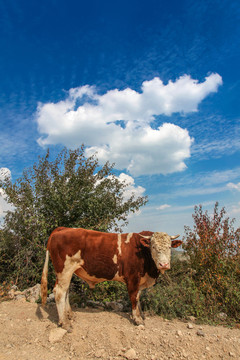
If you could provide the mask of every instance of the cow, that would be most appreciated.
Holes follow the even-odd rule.
[[[50,255],[56,274],[56,283],[54,289],[55,300],[59,318],[59,325],[70,331],[72,313],[69,301],[69,286],[73,273],[88,283],[89,287],[92,288],[100,282],[113,280],[126,284],[132,307],[132,319],[136,325],[143,324],[143,315],[140,304],[140,294],[143,289],[150,287],[154,284],[159,275],[170,268],[171,247],[176,248],[182,244],[182,240],[174,240],[180,235],[174,236],[170,236],[166,233],[162,232],[154,232],[144,231],[140,233],[107,233],[79,228],[65,228],[61,227],[54,230],[51,234],[47,244],[46,255],[41,282],[41,289],[42,305],[45,306],[47,295],[47,280],[49,256]]]

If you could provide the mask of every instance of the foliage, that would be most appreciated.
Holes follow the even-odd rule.
[[[13,185],[9,179],[5,184],[4,190],[16,210],[7,213],[4,226],[0,231],[0,281],[7,280],[0,288],[3,297],[8,293],[10,278],[21,285],[32,285],[40,280],[45,246],[45,241],[53,228],[60,225],[76,227],[83,227],[106,231],[114,227],[119,230],[119,221],[126,222],[126,217],[129,211],[134,211],[146,202],[146,198],[124,200],[125,185],[112,176],[112,168],[108,163],[100,170],[96,158],[86,159],[82,148],[76,151],[63,151],[54,162],[50,162],[49,153],[30,169],[24,172],[24,176]],[[240,321],[240,229],[234,230],[234,220],[228,218],[224,207],[220,211],[216,202],[212,215],[204,212],[201,205],[196,207],[193,215],[194,225],[192,229],[186,226],[184,252],[175,251],[172,259],[171,270],[160,276],[155,286],[142,292],[141,302],[144,309],[168,318],[186,318],[192,315],[202,320],[216,322],[218,314],[222,312],[228,315],[228,321]],[[127,309],[130,304],[125,284],[113,282],[100,283],[93,291],[80,279],[74,276],[71,288],[71,300],[82,306],[90,301],[122,301]],[[50,272],[50,286],[53,286],[54,274]]]
[[[97,284],[94,289],[90,289],[88,285],[84,281],[77,277],[73,277],[71,287],[70,298],[72,302],[76,302],[79,306],[83,306],[90,301],[96,301],[104,303],[114,301],[120,301],[126,303],[130,307],[130,302],[127,290],[126,285],[118,282],[112,281],[107,281]]]
[[[194,227],[192,231],[189,227],[185,227],[186,240],[185,249],[190,258],[190,267],[196,271],[194,280],[199,290],[205,295],[205,305],[209,316],[214,316],[219,309],[225,312],[230,316],[240,319],[240,231],[239,227],[235,232],[233,225],[235,220],[230,220],[226,215],[226,211],[223,207],[219,212],[218,203],[216,203],[214,209],[213,216],[210,216],[207,211],[203,213],[202,206],[196,207],[193,215],[194,223]]]
[[[13,283],[8,283],[5,281],[1,284],[0,285],[0,301],[7,300],[9,299],[8,292],[10,291],[12,284]]]
[[[234,230],[234,219],[230,220],[226,215],[225,207],[220,210],[216,202],[212,216],[207,212],[203,212],[202,206],[196,207],[193,215],[194,223],[193,230],[189,227],[185,227],[185,253],[181,254],[177,250],[172,257],[171,266],[171,270],[159,278],[156,286],[144,291],[142,298],[142,302],[144,309],[167,318],[186,318],[190,316],[194,316],[200,320],[215,322],[223,321],[218,318],[220,313],[228,314],[226,321],[232,323],[240,320],[240,229]]]
[[[197,287],[193,279],[191,270],[187,261],[178,260],[177,257],[173,259],[170,272],[160,276],[157,282],[157,285],[145,291],[142,297],[142,304],[144,309],[169,319],[176,318],[186,318],[189,316],[204,317],[204,297]]]
[[[147,202],[146,197],[135,197],[133,193],[129,199],[125,199],[125,190],[128,184],[120,181],[113,173],[113,166],[107,162],[100,168],[97,158],[93,156],[86,158],[84,152],[84,146],[76,150],[63,149],[55,159],[51,162],[49,151],[30,168],[24,171],[22,176],[13,184],[8,176],[0,184],[0,185],[13,209],[6,214],[4,224],[0,234],[0,282],[10,278],[21,287],[33,285],[40,281],[41,271],[44,260],[46,242],[52,230],[58,226],[79,227],[104,231],[114,230],[119,232],[122,224],[127,224],[128,212],[134,212]]]

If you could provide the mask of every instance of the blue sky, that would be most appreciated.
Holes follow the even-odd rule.
[[[63,146],[75,147],[85,143],[87,156],[97,151],[100,163],[110,160],[116,164],[117,175],[130,182],[129,190],[149,197],[149,201],[139,214],[130,217],[126,231],[156,230],[184,234],[184,225],[192,225],[193,206],[200,204],[211,213],[216,201],[227,208],[229,217],[236,217],[236,226],[240,226],[240,65],[240,1],[194,1],[190,0],[176,1],[123,1],[60,1],[6,1],[0,0],[0,167],[10,170],[13,181],[21,175],[23,169],[32,165],[49,147],[54,154]],[[2,191],[0,201],[0,218],[7,208]]]

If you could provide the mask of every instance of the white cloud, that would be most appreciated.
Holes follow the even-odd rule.
[[[127,186],[125,189],[124,194],[125,200],[127,200],[133,195],[136,197],[143,196],[145,191],[145,188],[141,186],[136,186],[134,179],[130,176],[124,173],[121,173],[118,178],[120,181],[127,184]]]
[[[232,205],[231,212],[235,217],[236,213],[237,215],[240,214],[240,202],[238,202],[237,205]]]
[[[3,179],[10,178],[11,178],[11,171],[7,168],[4,167],[0,168],[0,180],[3,181],[5,180]]]
[[[145,189],[144,187],[135,185],[135,181],[134,178],[124,173],[122,173],[118,176],[114,175],[110,175],[107,177],[113,179],[117,178],[120,182],[125,184],[126,186],[124,189],[124,201],[127,201],[133,194],[135,197],[144,196]],[[96,186],[97,185],[103,180],[99,180],[96,182]]]
[[[227,186],[230,190],[231,189],[235,190],[240,191],[240,182],[236,184],[232,183],[228,183]]]
[[[160,210],[164,210],[171,207],[171,206],[167,204],[164,204],[159,206],[155,209]]]
[[[43,135],[38,141],[41,146],[60,143],[70,147],[77,147],[83,143],[87,146],[86,154],[90,155],[96,152],[101,165],[108,160],[115,163],[117,169],[126,169],[131,174],[136,176],[144,174],[166,174],[184,170],[186,166],[184,161],[190,156],[190,147],[193,140],[190,137],[188,131],[170,123],[165,123],[157,127],[153,125],[157,115],[165,115],[169,116],[176,112],[185,113],[197,111],[199,103],[212,92],[216,92],[218,88],[222,83],[222,78],[217,74],[211,74],[201,83],[186,75],[182,76],[174,82],[170,81],[166,85],[157,77],[152,80],[143,82],[142,87],[142,92],[138,92],[129,88],[122,90],[111,90],[102,95],[98,94],[95,87],[89,85],[69,90],[67,99],[56,103],[39,104],[37,114],[38,131]]]
[[[224,139],[222,136],[221,139],[210,141],[208,140],[210,139],[204,140],[198,144],[194,144],[192,148],[192,155],[195,157],[201,157],[201,159],[206,159],[210,157],[213,158],[218,158],[227,153],[232,154],[240,149],[240,141],[238,135],[228,133],[228,138]]]

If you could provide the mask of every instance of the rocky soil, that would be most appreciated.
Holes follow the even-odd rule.
[[[135,359],[144,360],[187,359],[191,360],[208,359],[240,359],[240,329],[234,329],[204,325],[200,326],[193,322],[168,321],[156,316],[147,316],[144,326],[135,327],[131,321],[128,313],[123,313],[89,308],[81,309],[74,307],[73,331],[69,334],[62,329],[57,327],[57,314],[55,304],[50,302],[44,310],[39,304],[27,302],[24,298],[17,300],[5,301],[0,303],[0,360],[82,360],[105,359],[114,360]]]

